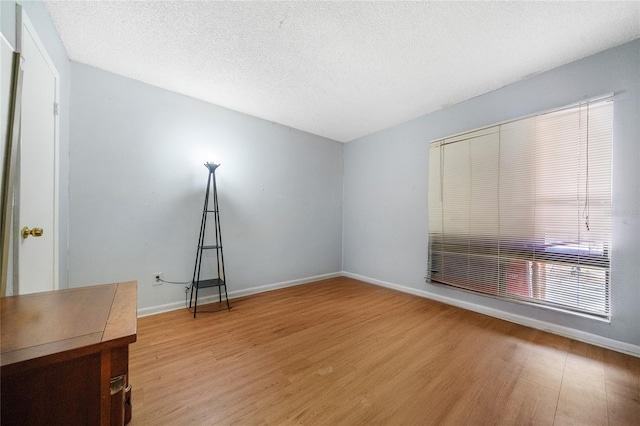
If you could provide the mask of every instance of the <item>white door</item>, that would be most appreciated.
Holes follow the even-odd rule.
[[[17,10],[18,22],[17,47],[23,57],[23,73],[21,127],[21,140],[18,157],[18,171],[16,199],[16,219],[14,223],[18,233],[14,235],[16,251],[14,285],[19,294],[23,294],[58,289],[57,246],[57,143],[58,121],[57,112],[59,75],[30,22],[21,7]],[[26,234],[22,230],[31,232]]]

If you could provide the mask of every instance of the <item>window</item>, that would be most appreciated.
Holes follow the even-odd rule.
[[[429,154],[429,280],[476,292],[610,319],[611,169],[613,99],[609,97],[582,103],[554,111],[431,142]]]

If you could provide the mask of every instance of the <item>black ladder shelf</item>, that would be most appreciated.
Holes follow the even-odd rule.
[[[193,305],[193,314],[196,318],[198,298],[198,289],[205,288],[218,287],[219,303],[222,303],[222,292],[223,288],[227,309],[231,309],[229,303],[225,279],[224,260],[220,224],[215,171],[219,164],[210,163],[206,163],[209,173],[202,217],[196,258],[191,286],[191,290],[189,308]],[[210,253],[210,251],[215,252],[216,265],[214,265],[214,272],[217,272],[217,277],[208,279],[201,279],[201,272],[203,260],[203,253]],[[213,214],[215,231],[215,242],[211,243],[207,243],[205,238],[207,218],[209,214]],[[209,200],[211,192],[213,196],[213,209],[209,209]]]

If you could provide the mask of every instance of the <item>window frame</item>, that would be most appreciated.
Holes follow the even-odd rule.
[[[613,234],[612,224],[610,222],[607,236],[609,245],[604,247],[599,255],[566,254],[558,255],[536,252],[538,259],[533,259],[544,265],[555,262],[564,268],[574,263],[578,265],[577,274],[582,274],[580,266],[598,268],[599,271],[604,271],[604,307],[602,312],[589,311],[575,307],[567,306],[530,296],[522,298],[513,295],[505,295],[502,285],[506,271],[502,270],[501,261],[508,256],[497,255],[498,267],[497,289],[495,294],[485,291],[468,288],[469,286],[453,284],[432,279],[432,273],[434,258],[433,246],[441,241],[435,240],[431,226],[431,216],[438,213],[432,207],[432,182],[428,182],[429,199],[428,204],[429,229],[427,282],[456,288],[462,290],[495,298],[568,313],[579,316],[610,322],[612,314],[611,299],[611,258]],[[442,179],[443,169],[444,147],[450,144],[476,138],[495,132],[500,133],[502,126],[549,114],[560,113],[564,111],[577,110],[581,113],[580,108],[603,102],[611,102],[611,116],[610,141],[607,167],[609,172],[608,194],[609,200],[607,205],[609,210],[613,211],[612,196],[613,192],[613,183],[610,176],[613,172],[614,124],[615,109],[613,93],[601,96],[593,97],[558,108],[554,108],[524,116],[429,141],[429,181],[432,177],[434,163],[431,156],[436,152],[432,147],[436,144],[440,144],[440,159],[436,161],[440,174],[438,180],[441,192],[444,184]],[[444,203],[442,199],[439,207],[444,221]],[[526,255],[521,259],[526,262],[530,260]],[[470,257],[472,252],[460,253]],[[443,232],[439,235],[444,239],[447,234]],[[578,260],[572,262],[572,256]],[[513,259],[517,259],[521,256],[516,255]],[[443,248],[441,256],[446,252]],[[450,233],[449,238],[456,234]],[[532,268],[531,262],[527,268]],[[562,261],[557,260],[562,256]],[[535,198],[536,202],[542,202]],[[441,226],[445,228],[443,221]]]

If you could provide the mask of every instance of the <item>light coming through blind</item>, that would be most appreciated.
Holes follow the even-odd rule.
[[[611,166],[613,111],[613,98],[605,98],[431,142],[429,153],[429,280],[473,291],[610,319],[611,185]]]

